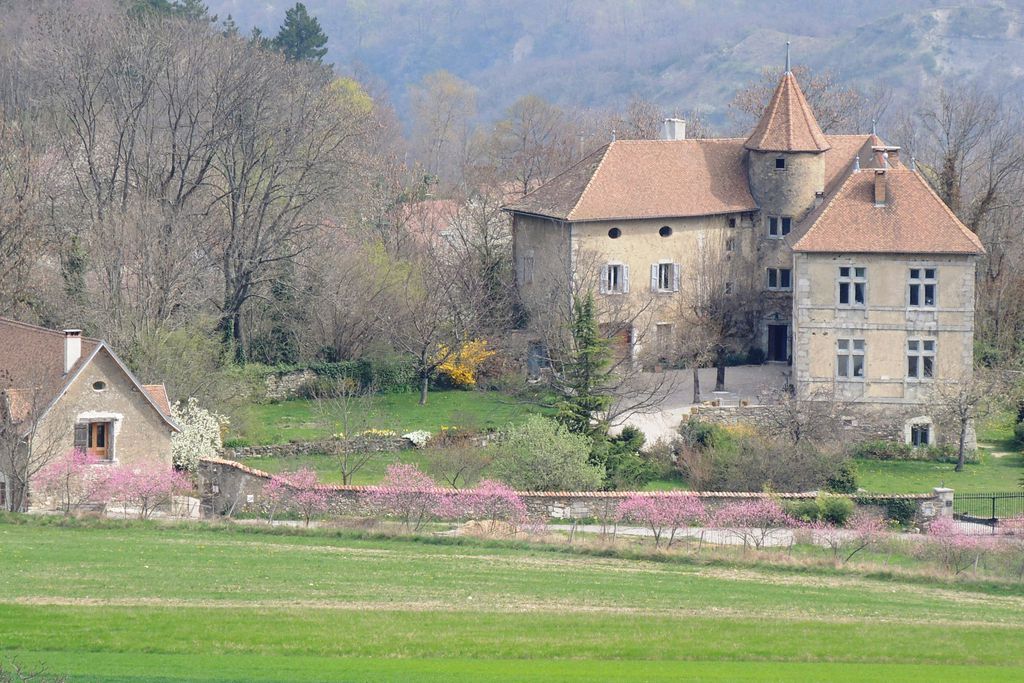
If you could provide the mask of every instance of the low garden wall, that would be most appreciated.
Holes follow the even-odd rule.
[[[257,459],[267,457],[273,458],[328,454],[364,452],[395,452],[412,448],[413,444],[407,438],[399,436],[389,436],[369,435],[340,439],[328,439],[269,445],[229,447],[221,449],[221,455],[224,459],[231,460]]]
[[[201,460],[197,471],[204,508],[214,515],[259,514],[264,508],[262,488],[271,478],[270,474],[230,460],[210,458]],[[519,492],[520,496],[532,515],[552,519],[610,519],[619,503],[635,492]],[[924,520],[940,515],[952,516],[952,489],[936,489],[933,494],[847,495],[859,505],[886,509],[897,501],[904,505],[914,505],[917,519]],[[323,489],[330,492],[332,513],[343,515],[359,515],[368,513],[365,503],[366,495],[378,489],[372,486],[323,485]],[[768,495],[761,493],[706,492],[698,494],[709,511],[738,500],[762,498]],[[815,499],[815,493],[785,493],[773,495],[784,500]],[[639,494],[654,497],[671,495],[671,492],[646,492]]]

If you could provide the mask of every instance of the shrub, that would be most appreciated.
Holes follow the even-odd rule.
[[[476,385],[478,368],[486,361],[496,353],[488,348],[486,340],[472,340],[462,344],[457,351],[451,352],[449,348],[442,345],[438,351],[437,358],[445,360],[437,367],[438,374],[453,386],[463,388],[468,388]]]
[[[227,417],[201,407],[195,398],[189,398],[185,404],[178,402],[171,407],[171,415],[182,430],[172,436],[171,442],[172,462],[177,469],[194,472],[201,458],[216,456],[222,445],[222,433],[228,427],[229,421]]]
[[[709,449],[721,446],[732,437],[720,426],[695,420],[686,420],[679,426],[679,433],[684,443],[693,447],[705,449]]]
[[[67,516],[74,508],[84,505],[105,503],[110,490],[111,472],[110,468],[100,465],[99,459],[79,449],[72,449],[62,456],[48,463],[36,475],[33,482],[33,489],[43,496],[53,498]]]
[[[914,520],[917,514],[918,507],[916,501],[905,499],[888,499],[885,503],[885,512],[886,518],[895,522],[904,527],[909,526]]]
[[[148,519],[157,508],[171,502],[174,496],[183,495],[191,490],[192,486],[188,476],[157,461],[145,461],[134,465],[123,465],[115,468],[111,473],[109,483],[109,492],[111,499],[120,502],[126,517],[129,508],[136,508],[139,519]]]
[[[520,490],[538,491],[547,490],[594,490],[600,488],[604,479],[603,469],[588,462],[591,444],[585,435],[572,433],[554,421],[538,415],[531,415],[522,422],[509,428],[502,443],[497,446],[493,470],[501,480]]]
[[[337,398],[352,394],[358,389],[358,384],[354,379],[346,377],[339,378],[319,375],[305,382],[300,386],[297,392],[297,397],[311,400]]]
[[[862,442],[853,445],[850,450],[850,455],[856,458],[885,461],[889,460],[924,461],[954,463],[958,461],[958,451],[956,446],[952,444],[935,445],[924,447],[915,447],[911,445],[895,441],[878,440]],[[969,451],[966,461],[973,463],[978,462],[978,454],[974,451]]]
[[[658,469],[653,459],[647,457],[639,451],[646,441],[643,433],[635,427],[626,426],[619,435],[610,437],[594,436],[589,459],[591,463],[604,467],[607,487],[611,489],[639,489],[657,476]]]
[[[1024,422],[1017,422],[1014,427],[1014,435],[1016,440],[1020,445],[1024,445]]]
[[[806,523],[813,523],[819,521],[820,517],[820,509],[816,500],[806,499],[797,499],[799,500],[786,501],[783,506],[787,514],[796,520]]]
[[[824,494],[818,496],[816,503],[819,510],[819,516],[822,521],[837,526],[844,526],[853,515],[855,507],[854,503],[850,499],[842,497]]]
[[[836,493],[854,493],[858,490],[857,477],[857,469],[855,461],[848,459],[839,464],[834,472],[826,479],[826,490]]]
[[[783,492],[817,490],[824,488],[828,480],[834,476],[845,457],[837,452],[820,449],[808,442],[802,441],[795,444],[787,440],[771,438],[752,433],[732,437],[735,441],[730,447],[713,449],[713,472],[710,483],[716,490],[733,491],[760,491],[768,489]]]
[[[222,440],[222,448],[242,448],[250,446],[250,442],[246,439],[241,437],[230,437]]]
[[[977,566],[983,556],[993,548],[991,537],[971,535],[963,532],[955,521],[948,517],[938,517],[928,525],[928,540],[921,550],[933,557],[948,571],[958,574],[972,566]]]

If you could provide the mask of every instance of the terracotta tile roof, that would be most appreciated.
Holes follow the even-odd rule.
[[[876,206],[874,199],[874,168],[851,172],[833,194],[807,217],[790,237],[790,243],[796,252],[980,254],[984,252],[981,242],[952,212],[931,189],[920,175],[902,166],[896,166],[885,171],[887,183],[885,206]]]
[[[63,373],[65,333],[0,317],[0,390],[17,389],[19,394],[10,401],[22,406],[21,410],[43,410],[63,387],[67,379],[82,366],[87,358],[101,342],[87,337],[81,337],[82,350],[80,359],[67,376]]]
[[[819,126],[792,72],[787,72],[782,77],[768,105],[751,135],[745,145],[746,149],[769,152],[822,152],[829,149],[829,143]]]
[[[160,410],[166,416],[170,416],[170,406],[165,384],[156,384],[154,385],[143,385],[143,388]]]
[[[508,210],[576,221],[696,216],[756,210],[756,204],[750,194],[745,166],[742,139],[695,139],[691,140],[629,140],[610,143],[519,201],[505,206]]]

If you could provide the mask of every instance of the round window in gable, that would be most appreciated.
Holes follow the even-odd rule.
[[[92,387],[95,391],[99,392],[104,391],[107,387],[106,383],[102,381],[97,381],[93,383]]]
[[[669,237],[673,232],[672,228],[668,226],[664,226],[659,229],[659,235],[662,237]]]
[[[608,231],[608,236],[612,239],[616,239],[620,237],[622,233],[619,228],[613,228]]]

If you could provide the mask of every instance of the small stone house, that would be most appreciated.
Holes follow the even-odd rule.
[[[0,490],[0,509],[8,509],[21,497],[16,489],[25,479],[25,468],[37,469],[44,460],[62,455],[72,448],[80,448],[104,462],[128,464],[145,459],[156,459],[171,465],[171,438],[178,428],[171,416],[165,385],[142,385],[104,341],[85,337],[76,329],[56,331],[0,317]]]
[[[665,347],[689,332],[679,306],[700,273],[715,269],[749,278],[758,296],[759,321],[754,324],[748,347],[770,362],[793,365],[792,381],[799,396],[826,396],[851,405],[864,424],[881,415],[886,425],[868,432],[923,446],[946,438],[936,431],[933,401],[937,384],[969,379],[972,365],[975,266],[983,249],[977,237],[958,220],[896,148],[874,134],[834,135],[823,133],[787,62],[787,68],[752,133],[744,139],[686,139],[684,121],[667,119],[662,140],[612,141],[504,209],[513,216],[513,246],[518,290],[532,325],[577,293],[589,289],[597,299],[603,329],[627,358]],[[734,281],[714,284],[728,293]],[[708,258],[709,245],[720,245]]]

